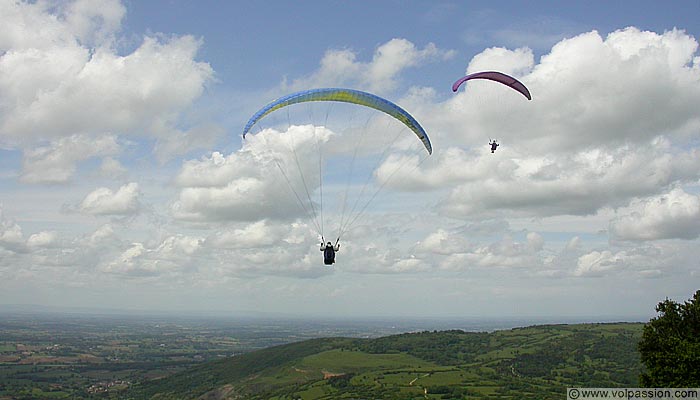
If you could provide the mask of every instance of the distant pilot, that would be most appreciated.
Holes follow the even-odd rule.
[[[489,142],[489,144],[491,147],[491,153],[494,153],[497,148],[499,145],[496,140],[492,140],[494,141]]]
[[[331,265],[335,263],[335,254],[339,249],[340,245],[339,244],[339,238],[336,242],[335,246],[329,241],[324,244],[322,240],[320,250],[324,255],[324,265]]]

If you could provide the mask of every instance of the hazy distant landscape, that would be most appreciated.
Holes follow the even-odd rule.
[[[114,314],[28,313],[2,313],[0,324],[0,395],[24,398],[59,397],[67,395],[73,398],[108,391],[120,390],[142,380],[166,376],[200,363],[272,346],[324,336],[373,337],[398,332],[398,328],[377,323],[331,322],[304,320],[276,320],[245,318],[215,318],[171,316],[134,316]]]
[[[413,375],[404,369],[408,367],[431,374],[460,371],[466,367],[440,361],[439,356],[449,356],[451,352],[421,343],[422,355],[409,351],[415,344],[392,348],[393,338],[412,341],[411,336],[394,336],[412,332],[431,332],[439,338],[443,331],[456,330],[467,332],[509,332],[510,328],[559,322],[583,322],[565,318],[556,321],[552,319],[405,319],[323,319],[179,316],[175,315],[148,315],[57,313],[19,311],[15,308],[13,312],[2,312],[0,323],[0,399],[74,398],[121,398],[126,395],[148,397],[144,393],[173,385],[163,378],[174,376],[195,392],[199,389],[203,393],[215,388],[183,379],[178,372],[197,381],[197,374],[190,372],[193,367],[204,367],[211,376],[218,363],[245,362],[244,354],[263,349],[274,352],[272,358],[262,358],[265,367],[288,374],[290,349],[278,350],[276,346],[299,342],[306,352],[297,362],[310,372],[297,378],[314,393],[323,394],[325,389],[311,389],[315,381],[330,385],[322,371],[328,369],[338,376],[354,376],[380,366],[382,370],[391,369],[393,374]],[[510,343],[511,339],[521,340],[532,332],[532,337],[524,342],[517,352],[527,354],[545,333],[526,329],[485,353],[496,351],[508,354],[519,343]],[[259,386],[250,393],[268,393],[264,390],[290,391],[283,379],[277,383]],[[636,337],[642,324],[623,324],[626,337]],[[341,338],[331,346],[304,341],[317,338]],[[552,335],[566,337],[572,332],[567,328]],[[167,385],[153,390],[154,381]],[[388,353],[388,358],[377,358],[376,354]],[[333,362],[333,366],[323,366],[324,360]],[[300,359],[315,354],[313,361]],[[225,371],[233,371],[236,367],[226,366]],[[257,361],[260,353],[250,353]],[[406,392],[398,388],[392,388],[398,393]],[[353,342],[357,339],[369,340],[364,342]],[[172,398],[184,396],[178,392]],[[630,341],[628,350],[635,347]]]

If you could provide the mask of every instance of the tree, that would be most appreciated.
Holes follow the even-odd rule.
[[[642,338],[638,346],[642,362],[646,368],[646,372],[640,375],[640,385],[647,387],[700,387],[700,289],[694,295],[692,299],[681,304],[667,299],[657,305],[656,311],[660,314],[644,326]]]

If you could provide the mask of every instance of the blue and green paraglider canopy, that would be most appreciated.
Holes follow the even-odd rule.
[[[423,128],[414,117],[402,108],[391,101],[370,93],[352,89],[340,88],[321,88],[297,92],[281,97],[271,102],[263,107],[252,116],[247,123],[243,131],[243,138],[247,134],[254,125],[263,118],[274,111],[293,104],[317,101],[330,101],[350,103],[364,106],[378,110],[400,121],[414,132],[424,145],[429,154],[432,154],[432,146],[427,134]]]

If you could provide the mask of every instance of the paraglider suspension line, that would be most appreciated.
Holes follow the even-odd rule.
[[[394,169],[391,173],[377,189],[370,198],[361,208],[356,214],[354,214],[360,198],[368,186],[371,175],[368,179],[356,201],[345,224],[341,228],[338,236],[339,238],[348,231],[351,226],[361,217],[363,216],[367,208],[389,182],[396,173],[400,170],[411,160],[407,156],[400,165]],[[386,154],[388,153],[390,146],[388,146],[384,151],[380,160],[374,168],[375,170]],[[420,161],[412,170],[419,167],[427,158],[427,156],[420,160]],[[422,149],[419,149],[413,153],[418,154],[422,153]],[[398,138],[398,135],[394,140],[395,142]]]
[[[287,132],[291,139],[291,149],[293,153],[295,162],[300,175],[300,176],[306,195],[313,218],[318,231],[322,236],[323,230],[321,225],[319,222],[319,218],[313,203],[303,172],[295,147],[294,142],[293,135],[288,133],[291,126],[291,119],[289,113],[289,108],[286,108],[287,113],[288,127]]]

